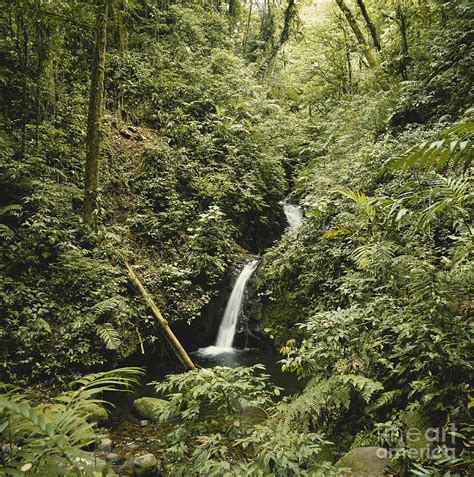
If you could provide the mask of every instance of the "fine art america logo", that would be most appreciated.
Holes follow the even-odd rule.
[[[395,457],[397,453],[403,452],[404,456],[413,459],[433,457],[434,454],[439,452],[439,447],[443,447],[443,455],[450,457],[455,457],[455,441],[457,433],[457,429],[456,424],[452,423],[445,427],[420,429],[415,427],[404,430],[399,428],[381,429],[378,430],[378,436],[379,442],[387,444],[390,447],[380,447],[377,451],[377,456],[382,459]]]

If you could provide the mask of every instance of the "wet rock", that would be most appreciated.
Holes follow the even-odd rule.
[[[119,131],[119,132],[121,136],[127,139],[129,139],[133,136],[132,135],[128,130],[123,129]]]
[[[137,399],[133,402],[133,406],[139,415],[147,420],[155,421],[159,420],[159,415],[161,410],[163,410],[168,403],[166,400],[156,398],[146,397],[141,398]]]
[[[343,469],[350,469],[352,470],[341,474],[345,477],[387,477],[387,475],[398,475],[393,471],[396,466],[389,457],[386,449],[379,447],[359,447],[351,450],[336,463],[336,468]]]
[[[107,462],[109,462],[115,465],[118,465],[123,463],[124,462],[124,458],[121,456],[115,453],[108,453],[105,458]]]
[[[113,445],[113,443],[111,439],[105,438],[103,440],[102,438],[99,444],[98,443],[97,450],[100,452],[111,452]]]
[[[107,411],[104,407],[99,405],[95,403],[89,403],[84,406],[84,410],[87,415],[87,421],[99,424],[103,424],[107,422],[109,417]]]
[[[136,476],[139,477],[153,476],[158,470],[158,461],[153,454],[149,453],[142,456],[135,457],[133,460],[133,470]]]

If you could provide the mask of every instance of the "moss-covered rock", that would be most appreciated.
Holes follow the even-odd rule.
[[[157,474],[158,468],[158,463],[159,465],[157,458],[152,454],[150,453],[134,458],[133,463],[133,468],[134,474],[138,477],[152,476]]]
[[[102,406],[98,404],[92,402],[87,404],[84,408],[84,410],[87,416],[86,417],[87,421],[99,424],[104,424],[108,422],[109,416],[107,410]]]
[[[159,415],[162,410],[168,405],[168,401],[161,399],[149,397],[144,397],[137,399],[133,402],[133,406],[137,413],[142,417],[146,419],[155,421],[159,420]],[[171,416],[168,418],[172,418],[176,416]]]
[[[340,469],[349,469],[351,470],[343,474],[346,477],[386,477],[388,471],[386,470],[395,469],[395,465],[388,456],[386,449],[378,447],[360,447],[353,449],[345,455],[336,463],[336,467]]]

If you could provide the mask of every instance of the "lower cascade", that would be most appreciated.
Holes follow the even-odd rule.
[[[234,339],[240,314],[241,314],[245,293],[246,286],[251,276],[258,266],[259,260],[253,260],[246,263],[236,281],[226,307],[219,329],[215,345],[200,349],[198,354],[205,355],[212,355],[227,352],[231,352],[235,349],[232,346]]]

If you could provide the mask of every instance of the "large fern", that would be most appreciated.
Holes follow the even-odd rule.
[[[49,404],[33,406],[25,395],[19,394],[17,389],[0,384],[0,439],[9,444],[13,452],[0,467],[0,473],[14,476],[37,475],[51,476],[58,475],[68,475],[89,476],[96,475],[96,460],[94,454],[84,449],[98,438],[92,424],[87,421],[89,403],[102,403],[101,394],[107,391],[128,391],[144,372],[139,368],[123,368],[115,370],[86,376],[70,384],[68,390],[58,395]],[[103,475],[107,475],[107,468],[101,470]]]

